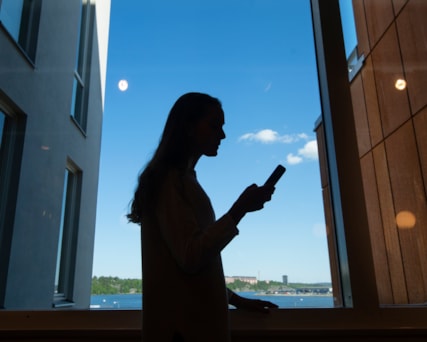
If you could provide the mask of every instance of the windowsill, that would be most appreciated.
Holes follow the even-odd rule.
[[[338,308],[332,309],[285,309],[273,310],[268,314],[231,310],[232,326],[233,334],[243,336],[249,333],[253,336],[277,336],[298,335],[303,336],[317,334],[327,335],[346,334],[371,335],[398,334],[427,336],[427,323],[425,319],[427,311],[425,307],[402,308],[382,308],[368,312],[359,310]],[[35,311],[0,311],[0,333],[18,336],[29,334],[41,335],[54,332],[60,334],[78,333],[83,335],[120,333],[139,334],[141,327],[141,310],[67,310]]]
[[[70,115],[70,118],[73,123],[78,129],[84,137],[88,137],[87,136],[85,131],[80,124],[75,118],[73,115]]]
[[[75,303],[65,300],[58,300],[60,301],[55,301],[53,304],[53,308],[58,308],[56,309],[63,308],[71,308],[75,306]]]

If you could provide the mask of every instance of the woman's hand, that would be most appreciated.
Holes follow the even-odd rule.
[[[245,298],[240,296],[233,292],[232,296],[230,297],[229,304],[233,305],[234,306],[238,309],[268,313],[272,308],[275,309],[279,306],[271,302],[262,300]]]
[[[244,190],[237,200],[233,205],[229,212],[237,224],[243,217],[246,213],[256,211],[262,209],[264,206],[265,202],[270,201],[273,193],[274,193],[275,187],[271,185],[256,186],[256,184],[252,184]]]

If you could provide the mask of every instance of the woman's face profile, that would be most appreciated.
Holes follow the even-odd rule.
[[[224,114],[222,109],[218,106],[212,106],[207,109],[206,113],[196,124],[194,128],[193,135],[193,141],[195,152],[201,155],[212,156],[217,156],[218,150],[221,140],[225,138],[225,134],[223,130],[224,120]]]

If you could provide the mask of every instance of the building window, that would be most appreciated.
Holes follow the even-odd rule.
[[[34,61],[35,57],[39,24],[41,5],[41,0],[0,0],[0,23],[4,26],[11,36],[19,45],[29,58]]]
[[[82,0],[80,4],[80,21],[76,57],[76,64],[74,74],[72,100],[71,114],[81,129],[85,132],[87,121],[87,105],[89,76],[89,68],[91,57],[90,47],[91,45],[93,25],[93,11],[88,0]]]
[[[72,306],[73,302],[73,289],[75,262],[76,260],[77,237],[79,224],[80,200],[82,172],[71,162],[69,162],[65,171],[63,197],[62,202],[61,219],[59,233],[57,255],[54,290],[54,307]]]
[[[24,115],[18,115],[17,112],[3,102],[0,97],[0,308],[4,306],[4,291],[5,291],[10,249],[12,237],[14,220],[16,209],[17,193],[23,143],[23,132],[25,128],[25,124]]]
[[[2,112],[0,110],[0,150],[3,145],[3,141],[2,143],[4,133],[3,132],[3,131],[5,124],[6,115]]]
[[[7,156],[6,153],[6,147],[7,141],[6,143],[5,125],[7,117],[0,109],[0,213],[0,217],[3,218],[5,217],[5,209],[4,209],[7,199],[3,198],[5,193],[4,187],[6,186],[7,182],[5,174],[4,166],[6,163]],[[2,222],[0,222],[0,243],[2,240],[2,236],[3,226]]]
[[[111,93],[103,120],[103,150],[105,163],[100,171],[100,181],[93,275],[99,277],[111,275],[121,278],[140,278],[140,249],[139,228],[127,223],[123,215],[123,203],[128,203],[132,194],[116,190],[132,188],[138,172],[146,160],[123,171],[120,178],[111,178],[123,157],[123,149],[127,153],[148,156],[155,147],[166,112],[165,102],[172,102],[176,92],[195,87],[210,90],[223,101],[226,118],[227,147],[220,151],[214,168],[205,166],[209,159],[202,159],[198,167],[199,180],[209,195],[218,216],[227,211],[227,203],[232,203],[237,193],[253,182],[263,182],[278,162],[286,164],[288,172],[278,184],[274,199],[266,206],[266,210],[255,214],[240,224],[242,235],[225,248],[222,254],[226,281],[233,290],[250,292],[251,296],[265,295],[281,307],[333,307],[341,302],[334,299],[339,297],[338,288],[331,289],[331,276],[317,152],[317,141],[312,129],[320,111],[309,3],[301,1],[286,4],[282,2],[254,2],[238,1],[232,4],[224,2],[194,7],[188,4],[175,4],[166,9],[166,17],[160,2],[154,5],[142,2],[133,11],[126,2],[119,2],[112,16],[112,26],[121,27],[122,13],[130,11],[141,15],[127,18],[134,28],[124,35],[112,32],[110,43],[109,70],[111,77],[107,83],[115,87],[114,79],[118,71],[131,74],[138,79],[141,91],[132,92],[132,82],[126,96],[126,103],[129,121],[114,115],[123,103],[113,95],[118,89],[107,88]],[[303,287],[328,292],[327,296],[313,296],[303,299],[274,294],[294,293]],[[120,51],[126,51],[135,41],[139,41],[129,56],[136,62],[124,61]],[[141,138],[142,145],[126,142],[132,136]],[[261,253],[253,253],[257,246],[270,246]],[[132,55],[144,50],[144,57],[140,61]],[[141,108],[138,104],[147,89],[147,94]],[[176,89],[163,91],[167,83]],[[282,283],[283,275],[288,275],[288,284]],[[116,221],[116,217],[121,217],[119,230]],[[123,69],[128,62],[132,69]],[[174,49],[173,58],[167,53]],[[220,25],[216,18],[223,16]],[[167,26],[175,30],[163,30]]]
[[[358,50],[358,44],[356,28],[353,5],[353,0],[339,0],[341,21],[342,25],[342,30],[344,41],[345,52],[348,65],[349,79],[353,78],[354,76],[360,69],[362,65],[364,58],[363,54],[360,54]]]

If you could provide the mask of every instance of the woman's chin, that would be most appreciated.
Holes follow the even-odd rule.
[[[215,151],[210,151],[206,153],[205,152],[205,156],[210,157],[214,157],[218,155],[218,150],[213,150]]]

